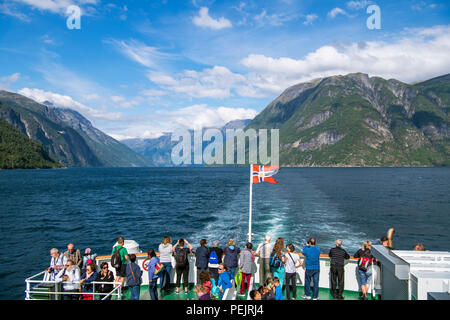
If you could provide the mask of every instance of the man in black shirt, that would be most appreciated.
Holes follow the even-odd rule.
[[[336,240],[336,247],[331,249],[329,253],[329,256],[331,260],[330,264],[331,282],[331,292],[334,298],[340,299],[344,299],[343,295],[344,287],[344,260],[350,258],[349,254],[342,248],[342,240],[338,239],[340,240]],[[338,284],[338,291],[336,287],[337,282]]]

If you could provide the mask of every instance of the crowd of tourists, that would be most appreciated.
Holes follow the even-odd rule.
[[[165,236],[158,248],[159,256],[155,249],[148,249],[147,254],[148,289],[151,300],[158,300],[160,295],[171,294],[170,277],[173,267],[175,274],[175,294],[179,294],[182,283],[185,294],[189,293],[189,255],[194,254],[197,280],[193,290],[199,300],[217,300],[226,299],[225,292],[234,286],[238,295],[245,299],[247,293],[252,300],[297,300],[297,269],[304,266],[305,270],[303,299],[319,300],[320,249],[315,238],[310,238],[301,252],[302,257],[296,253],[294,245],[290,243],[286,245],[284,240],[281,236],[272,244],[271,236],[267,235],[262,243],[254,251],[253,244],[249,241],[241,250],[233,239],[229,239],[223,249],[216,239],[210,248],[206,239],[201,239],[199,245],[196,249],[185,239],[180,239],[174,244],[169,236]],[[97,255],[87,248],[83,254],[70,243],[67,247],[67,251],[62,254],[55,248],[51,249],[51,262],[44,279],[62,283],[63,300],[93,300],[95,295],[101,298],[111,299],[113,289],[120,285],[123,290],[129,290],[131,300],[139,300],[142,282],[143,271],[136,262],[136,255],[127,251],[124,237],[119,237],[117,244],[112,250],[110,264],[115,270],[115,278],[107,262],[102,262],[98,269],[95,259]],[[344,248],[342,240],[338,239],[329,251],[331,282],[330,288],[331,294],[335,299],[344,299],[344,262],[351,257]],[[372,254],[372,243],[367,240],[353,256],[358,259],[357,267],[358,281],[361,287],[361,299],[367,300],[370,280],[372,276],[371,265],[379,263]],[[387,236],[381,238],[380,243],[388,249],[393,249],[393,239],[394,229],[389,229]],[[253,288],[251,284],[252,278],[256,272],[256,257],[259,257],[259,288]],[[417,244],[414,250],[424,250],[423,244]],[[160,289],[158,294],[157,282],[159,278]],[[283,295],[283,285],[286,291]]]

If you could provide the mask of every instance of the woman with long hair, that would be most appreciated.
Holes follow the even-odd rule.
[[[270,261],[278,261],[275,266],[272,267],[272,272],[273,278],[278,277],[280,285],[283,286],[284,282],[285,270],[285,266],[286,259],[284,255],[283,248],[284,250],[284,240],[282,237],[278,237],[275,243]]]
[[[170,278],[172,267],[172,241],[170,237],[166,235],[163,239],[161,244],[159,246],[158,250],[160,254],[160,261],[164,266],[160,273],[160,286],[161,290],[169,291],[170,287]]]
[[[372,245],[371,241],[365,241],[362,246],[354,255],[355,258],[359,258],[358,263],[358,268],[357,270],[360,282],[362,295],[362,299],[368,300],[367,296],[368,288],[369,290],[369,285],[368,281],[372,275],[371,265],[374,258],[371,252]]]

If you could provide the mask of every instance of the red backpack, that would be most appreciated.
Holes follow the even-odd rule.
[[[358,264],[360,270],[365,271],[367,271],[369,266],[371,265],[372,257],[371,253],[369,251],[365,251],[360,257]]]

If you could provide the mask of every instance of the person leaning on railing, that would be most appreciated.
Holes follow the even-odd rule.
[[[101,271],[97,274],[96,282],[114,282],[114,275],[112,271],[108,269],[108,264],[107,262],[103,262],[100,266]],[[106,294],[110,293],[113,289],[113,284],[97,284],[96,283],[95,288],[98,293]],[[110,300],[112,296],[108,296],[105,300]],[[105,295],[101,295],[100,299],[104,299]]]
[[[92,282],[96,281],[97,276],[96,267],[95,263],[91,263],[86,266],[86,272],[81,276],[80,283],[82,288],[83,296],[83,300],[93,300],[93,286]]]
[[[71,294],[69,293],[79,292],[80,276],[80,268],[74,264],[73,260],[68,260],[64,268],[56,275],[55,280],[58,283],[62,283],[62,288],[64,292],[63,296],[63,300],[79,300],[79,296],[76,294]]]

